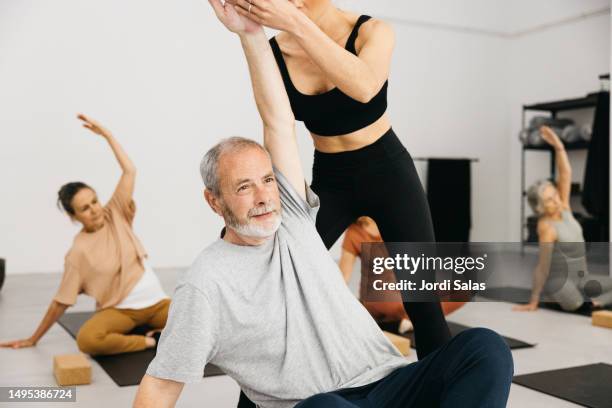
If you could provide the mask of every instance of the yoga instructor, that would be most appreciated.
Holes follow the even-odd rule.
[[[296,119],[303,121],[311,134],[315,149],[311,188],[321,199],[321,208],[316,219],[316,228],[329,249],[352,222],[362,215],[375,219],[384,242],[431,242],[435,240],[428,203],[410,155],[392,129],[387,109],[388,78],[395,40],[392,28],[385,22],[365,16],[359,16],[336,8],[330,0],[227,0],[236,5],[239,13],[258,23],[282,32],[270,41]],[[425,303],[410,302],[403,304],[414,325],[418,356],[422,358],[445,343],[451,337],[439,302]]]
[[[79,222],[82,226],[65,258],[65,268],[59,288],[39,326],[31,337],[0,344],[3,347],[21,348],[35,346],[40,339],[70,306],[74,305],[79,294],[83,293],[95,298],[97,311],[82,327],[77,336],[77,343],[80,350],[91,355],[108,355],[141,350],[155,347],[157,334],[166,324],[170,300],[163,290],[157,277],[146,261],[146,252],[133,231],[132,226],[135,214],[133,195],[136,173],[136,168],[117,141],[109,131],[92,119],[81,114],[77,117],[83,122],[83,126],[104,139],[110,146],[122,170],[122,174],[109,202],[103,207],[92,188],[81,182],[74,182],[63,185],[58,194],[58,202],[73,222]],[[127,334],[136,326],[147,324],[153,329],[144,336]]]

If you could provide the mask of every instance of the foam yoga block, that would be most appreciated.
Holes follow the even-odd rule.
[[[90,384],[91,382],[91,365],[87,358],[82,354],[70,354],[66,355],[58,355],[54,356],[54,374],[57,381],[58,385],[62,386]]]
[[[387,337],[400,352],[404,357],[410,354],[411,344],[410,340],[404,337],[400,336],[384,331],[385,336]]]
[[[595,326],[605,327],[608,328],[612,328],[612,311],[602,310],[604,311],[597,311],[592,313],[592,324]]]

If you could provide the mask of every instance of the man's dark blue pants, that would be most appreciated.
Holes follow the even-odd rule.
[[[421,360],[396,370],[384,378],[374,383],[364,386],[315,395],[299,403],[295,408],[420,408],[441,407],[446,408],[481,407],[494,408],[506,406],[513,373],[513,361],[509,348],[501,337],[490,329],[477,328],[467,330],[457,335],[448,343]]]

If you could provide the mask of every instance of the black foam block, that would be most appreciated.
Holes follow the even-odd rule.
[[[127,386],[138,385],[144,375],[149,364],[155,356],[155,349],[147,349],[142,351],[126,353],[114,355],[92,357],[105,371],[113,380],[118,386]],[[80,328],[93,314],[93,312],[74,312],[72,313],[66,313],[59,319],[58,323],[75,339]],[[216,366],[210,364],[205,367],[203,377],[211,376],[224,375],[224,373]],[[131,334],[145,334],[150,328],[146,326],[139,326],[132,331]]]
[[[612,408],[612,389],[611,385],[612,373],[612,365],[603,363],[587,365],[515,376],[513,380],[514,383],[546,394],[590,408]]]

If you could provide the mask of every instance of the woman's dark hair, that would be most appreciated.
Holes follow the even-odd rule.
[[[88,185],[82,182],[71,182],[62,186],[58,192],[58,196],[57,203],[58,208],[62,209],[66,212],[71,215],[75,215],[75,211],[71,204],[72,200],[77,193],[81,190],[85,188],[92,189]]]

